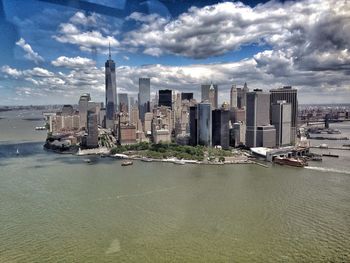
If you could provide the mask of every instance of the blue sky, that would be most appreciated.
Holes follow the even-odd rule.
[[[110,42],[113,58],[117,64],[117,80],[118,92],[126,92],[136,97],[139,77],[151,77],[152,92],[162,88],[169,88],[180,91],[193,91],[198,98],[200,84],[212,81],[219,84],[220,101],[228,100],[228,92],[232,84],[239,86],[246,82],[250,88],[262,88],[266,90],[287,85],[298,87],[301,103],[325,103],[348,102],[350,98],[350,52],[348,45],[350,38],[350,7],[343,0],[270,2],[248,1],[239,2],[154,0],[146,1],[127,0],[119,1],[80,1],[80,8],[75,4],[64,5],[75,1],[39,0],[12,0],[0,1],[3,7],[0,13],[0,31],[5,36],[0,43],[0,90],[1,94],[0,105],[64,103],[76,103],[80,93],[89,92],[96,101],[104,101],[104,83],[103,68]]]

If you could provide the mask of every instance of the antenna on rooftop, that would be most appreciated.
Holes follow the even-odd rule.
[[[109,60],[111,60],[111,55],[110,42],[109,43]]]

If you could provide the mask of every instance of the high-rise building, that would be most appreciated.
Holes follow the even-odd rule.
[[[74,109],[72,105],[65,105],[63,106],[61,111],[63,116],[69,116],[74,114]]]
[[[236,108],[237,108],[237,90],[236,85],[232,85],[230,92],[230,107],[231,109]]]
[[[90,94],[88,93],[84,93],[86,94],[81,95],[78,103],[78,107],[80,119],[80,128],[87,128],[87,118],[88,104],[91,99]]]
[[[246,107],[246,96],[249,91],[249,89],[247,85],[247,83],[244,83],[243,89],[241,88],[237,88],[237,107],[240,108]]]
[[[138,97],[139,109],[139,116],[142,122],[144,122],[145,118],[145,114],[146,112],[150,112],[150,78],[139,78],[139,93]]]
[[[292,145],[293,144],[295,143],[297,126],[298,112],[298,107],[297,90],[292,88],[291,86],[286,86],[282,88],[274,89],[270,90],[270,99],[272,104],[277,103],[277,101],[285,100],[287,103],[291,104],[291,133],[290,133]]]
[[[198,125],[198,114],[197,105],[193,106],[190,106],[190,118],[189,122],[190,130],[190,145],[194,146],[197,145],[197,141],[198,129],[197,131]]]
[[[113,128],[114,124],[115,112],[116,114],[117,108],[116,86],[116,83],[115,62],[111,59],[111,55],[110,48],[109,49],[109,57],[107,61],[105,63],[105,79],[106,111],[106,128]]]
[[[188,100],[189,101],[193,99],[193,93],[189,93],[183,92],[181,94],[181,100]]]
[[[207,146],[212,146],[212,115],[211,104],[208,102],[202,102],[198,104],[197,108],[198,112],[197,131],[197,137],[198,141],[197,144]]]
[[[119,93],[118,96],[119,111],[122,112],[129,112],[129,107],[128,94],[126,93]]]
[[[256,130],[256,143],[255,147],[275,147],[276,145],[276,130],[274,126],[272,125],[266,125],[262,126],[258,126]]]
[[[223,149],[228,149],[229,147],[229,112],[228,110],[220,109],[216,109],[212,111],[212,146],[216,146],[220,145]]]
[[[257,134],[258,126],[270,126],[270,94],[262,91],[263,90],[255,90],[252,92],[247,93],[246,117],[246,146],[251,147],[258,147],[257,140]]]
[[[170,108],[171,110],[172,108],[172,90],[167,89],[165,90],[159,90],[159,93],[158,106],[165,106]]]
[[[218,106],[218,86],[215,84],[204,84],[202,85],[201,86],[201,98],[202,102],[207,101],[211,102],[212,108],[217,108]]]
[[[271,104],[271,124],[275,126],[276,132],[276,145],[279,147],[292,144],[291,143],[291,138],[290,134],[291,130],[291,105],[285,101],[277,101],[277,103],[275,103]]]
[[[98,147],[98,133],[97,118],[97,114],[93,111],[88,111],[87,114],[87,129],[86,146],[89,148],[94,148]]]

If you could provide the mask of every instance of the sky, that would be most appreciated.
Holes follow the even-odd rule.
[[[139,77],[151,77],[151,94],[160,89],[171,89],[181,92],[194,92],[196,98],[200,99],[200,85],[213,82],[219,85],[219,102],[229,101],[229,90],[233,84],[241,88],[246,81],[250,89],[257,88],[267,90],[291,85],[298,90],[300,104],[350,103],[350,4],[347,0],[253,1],[148,0],[125,0],[0,0],[0,31],[2,35],[0,43],[0,105],[77,104],[80,94],[88,92],[94,101],[104,101],[105,88],[104,64],[108,56],[108,44],[111,46],[112,59],[116,62],[117,92],[137,97]]]

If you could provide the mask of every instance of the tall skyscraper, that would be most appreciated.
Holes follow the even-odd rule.
[[[228,149],[229,147],[229,112],[228,110],[220,109],[216,109],[212,111],[212,145],[215,146],[219,145],[224,149]]]
[[[88,105],[91,98],[89,93],[86,93],[81,95],[78,103],[78,107],[80,119],[80,128],[87,128],[87,112],[89,107]]]
[[[191,101],[189,100],[193,99],[193,93],[182,92],[181,95],[181,100],[186,100]]]
[[[198,114],[197,105],[190,107],[190,118],[189,122],[190,130],[190,145],[194,146],[197,145],[198,126]]]
[[[270,94],[262,91],[263,90],[255,90],[252,92],[247,93],[246,118],[246,146],[251,147],[273,147],[270,142],[266,143],[260,141],[262,140],[271,138],[266,133],[270,134],[274,132],[273,125],[271,128],[270,121]],[[260,128],[264,126],[270,126],[268,127]],[[275,132],[273,135],[275,139]]]
[[[270,90],[271,97],[270,98],[272,104],[278,103],[276,102],[279,101],[284,100],[288,103],[291,104],[291,134],[290,132],[291,137],[291,141],[293,144],[295,143],[297,126],[298,111],[298,107],[297,90],[292,88],[291,86],[286,86],[282,88],[274,89]]]
[[[198,144],[201,145],[208,146],[212,146],[212,115],[211,104],[208,102],[200,102],[197,107],[198,113],[197,130],[197,134]]]
[[[237,88],[237,107],[240,108],[246,107],[246,98],[248,91],[249,93],[249,87],[248,89],[247,83],[244,83],[243,89],[241,88]]]
[[[232,85],[230,92],[230,107],[231,109],[236,108],[237,108],[237,90],[236,85]]]
[[[139,112],[141,121],[144,122],[145,118],[145,114],[146,112],[150,112],[150,78],[139,78],[139,96],[138,94]]]
[[[217,108],[218,106],[218,86],[215,84],[205,84],[201,85],[201,98],[202,102],[206,101],[210,101],[210,95],[211,94],[213,94],[213,98],[211,98],[212,99],[211,104],[213,108]]]
[[[291,105],[285,101],[277,101],[277,103],[275,103],[271,104],[271,124],[275,126],[276,132],[276,145],[279,147],[291,144],[291,138],[290,134],[291,130]]]
[[[94,148],[98,147],[98,131],[97,122],[98,124],[97,118],[98,118],[96,113],[93,111],[88,111],[87,114],[87,132],[88,134],[86,138],[86,146],[89,148]]]
[[[113,128],[114,124],[114,120],[115,112],[117,111],[117,107],[116,86],[116,79],[115,66],[115,62],[111,59],[111,55],[110,48],[109,46],[109,57],[107,61],[105,63],[105,80],[106,102],[106,128]]]
[[[168,90],[159,90],[159,94],[158,105],[160,106],[164,106],[168,107],[172,109],[172,90],[166,89]]]
[[[128,113],[129,111],[129,107],[128,94],[126,93],[119,93],[118,96],[119,111],[121,112],[125,112]]]

